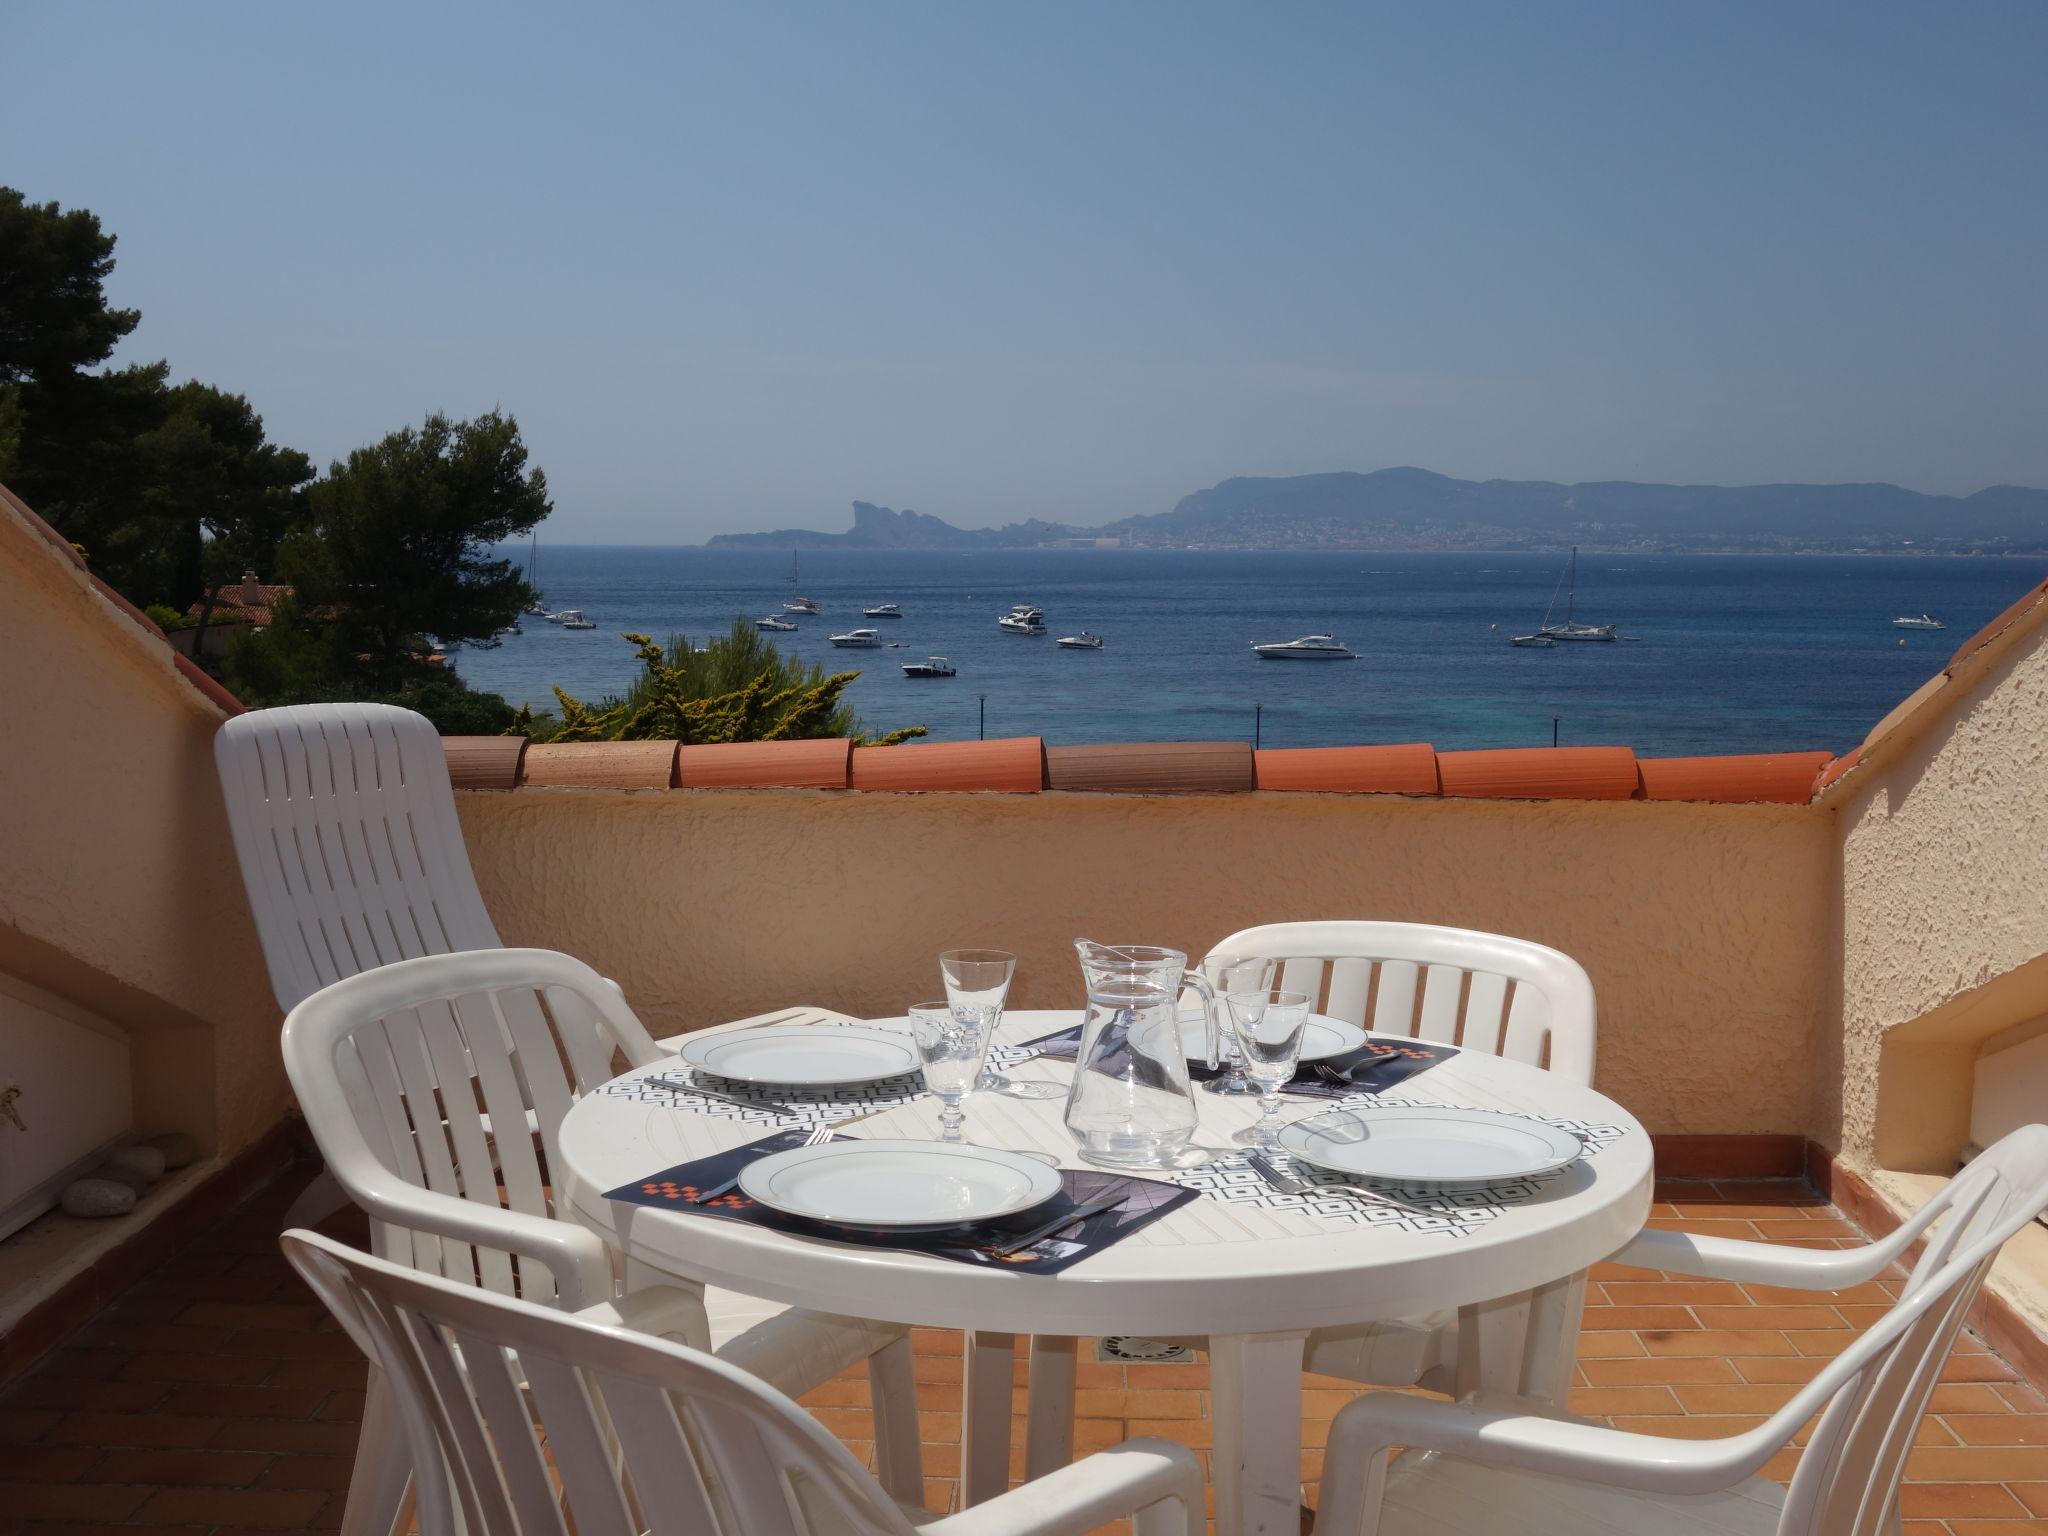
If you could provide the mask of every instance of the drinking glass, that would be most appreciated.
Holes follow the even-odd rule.
[[[1212,958],[1202,966],[1219,994],[1264,992],[1272,986],[1276,962],[1270,959],[1248,958]],[[1225,1074],[1202,1085],[1206,1092],[1229,1095],[1255,1094],[1259,1091],[1246,1072],[1244,1056],[1237,1047],[1234,1028],[1223,1028],[1223,1043],[1227,1058]],[[1218,1020],[1220,1026],[1228,1021]]]
[[[961,949],[944,952],[938,958],[948,1002],[957,1014],[974,1017],[984,1023],[986,1035],[991,1039],[1000,1022],[1017,961],[1009,952],[980,949]],[[975,1088],[1021,1098],[1054,1098],[1065,1092],[1058,1085],[1015,1081],[984,1066]]]
[[[988,1046],[990,1031],[978,1016],[961,1013],[945,1002],[930,1002],[911,1006],[908,1013],[927,1088],[942,1101],[940,1142],[963,1143],[964,1114],[960,1102],[975,1087]]]
[[[1261,1120],[1235,1135],[1235,1142],[1276,1150],[1281,1088],[1296,1072],[1311,999],[1306,993],[1272,989],[1262,989],[1226,994],[1226,1004],[1247,1076],[1260,1093]]]

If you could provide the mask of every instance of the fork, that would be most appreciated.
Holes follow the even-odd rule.
[[[692,1203],[702,1205],[731,1191],[739,1183],[739,1173],[735,1172],[731,1178],[711,1189],[700,1193],[693,1199]],[[836,1132],[830,1123],[820,1123],[809,1132],[801,1145],[808,1146],[822,1145],[833,1140]]]

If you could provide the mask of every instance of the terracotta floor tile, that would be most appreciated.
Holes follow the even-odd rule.
[[[1994,1447],[1960,1446],[1919,1448],[1909,1455],[1906,1475],[1913,1480],[1984,1482],[2032,1481],[2048,1479],[2048,1447]]]
[[[1719,1358],[1702,1357],[1658,1356],[1659,1357],[1581,1360],[1579,1368],[1588,1386],[1662,1385],[1732,1382],[1739,1380],[1732,1362]]]
[[[0,1487],[12,1481],[30,1481],[48,1483],[66,1483],[79,1481],[90,1468],[101,1459],[102,1452],[95,1446],[58,1446],[45,1443],[36,1445],[0,1446]]]
[[[2048,1482],[2024,1482],[2010,1485],[2010,1490],[2033,1516],[2048,1516]]]
[[[1616,1330],[1635,1331],[1649,1329],[1665,1330],[1698,1328],[1702,1324],[1689,1308],[1682,1306],[1588,1306],[1583,1311],[1582,1327],[1589,1333]]]
[[[315,1491],[269,1490],[191,1487],[157,1489],[135,1512],[137,1518],[161,1523],[223,1526],[233,1528],[273,1528],[302,1526],[326,1505],[328,1495]]]
[[[1792,1354],[1796,1352],[1787,1335],[1777,1330],[1702,1330],[1691,1331],[1651,1331],[1639,1335],[1645,1351],[1653,1355],[1679,1355],[1745,1357]]]
[[[1840,1329],[1844,1321],[1834,1307],[1826,1305],[1750,1305],[1737,1306],[1698,1306],[1693,1309],[1701,1325],[1707,1328],[1809,1330]]]
[[[2030,1519],[2013,1522],[1966,1519],[1949,1521],[1950,1536],[2048,1536],[2048,1519]]]
[[[1985,1384],[1963,1384],[1938,1386],[1930,1397],[1929,1411],[1937,1414],[1972,1414],[2013,1412],[2013,1408],[1992,1385]]]
[[[1908,1483],[1902,1486],[1900,1496],[1901,1515],[1909,1518],[2004,1517],[2018,1518],[2027,1513],[2018,1499],[2004,1485],[1996,1483]]]
[[[1576,1389],[1570,1394],[1569,1406],[1572,1412],[1593,1416],[1677,1414],[1682,1411],[1679,1400],[1667,1385],[1589,1387]]]
[[[2003,1413],[1991,1415],[1948,1414],[1943,1419],[1963,1443],[1973,1445],[2048,1445],[2048,1416]]]
[[[154,1493],[148,1488],[82,1484],[57,1484],[13,1482],[0,1484],[0,1508],[15,1520],[98,1521],[121,1522],[137,1511]]]
[[[1727,1282],[1700,1280],[1646,1281],[1612,1281],[1605,1286],[1608,1302],[1618,1306],[1651,1305],[1742,1305],[1746,1300],[1742,1286]]]
[[[1791,1400],[1800,1389],[1797,1383],[1741,1383],[1726,1384],[1685,1385],[1674,1389],[1683,1412],[1690,1414],[1771,1414]]]

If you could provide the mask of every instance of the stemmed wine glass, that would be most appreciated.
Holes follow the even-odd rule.
[[[948,1001],[955,1015],[979,1020],[989,1040],[999,1025],[1016,964],[1016,956],[1005,951],[961,949],[941,953],[939,963]],[[997,1092],[1018,1098],[1045,1099],[1063,1097],[1066,1090],[1054,1084],[1016,1081],[990,1069],[984,1063],[976,1089]]]
[[[1252,958],[1212,958],[1203,965],[1220,999],[1230,994],[1264,992],[1272,986],[1276,962],[1270,959]],[[1210,1080],[1202,1085],[1205,1091],[1228,1095],[1249,1095],[1259,1091],[1246,1072],[1244,1055],[1237,1047],[1234,1029],[1227,1018],[1220,1017],[1215,1021],[1223,1035],[1223,1044],[1228,1058],[1224,1075]]]
[[[911,1006],[907,1011],[927,1088],[942,1101],[940,1142],[964,1144],[962,1099],[973,1089],[982,1070],[992,1028],[974,1015],[964,1015],[945,1002],[930,1002]]]
[[[1312,1000],[1306,993],[1272,989],[1227,993],[1225,1000],[1246,1073],[1260,1094],[1261,1120],[1234,1135],[1235,1142],[1276,1150],[1281,1089],[1297,1071],[1305,1028]]]

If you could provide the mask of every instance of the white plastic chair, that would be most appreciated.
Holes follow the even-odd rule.
[[[666,1281],[642,1296],[643,1273],[630,1269],[628,1294],[617,1296],[613,1254],[595,1232],[556,1213],[548,1170],[560,1167],[558,1131],[572,1101],[612,1078],[615,1052],[631,1067],[652,1064],[662,1053],[613,987],[579,960],[544,950],[494,949],[402,960],[334,983],[291,1009],[281,1037],[286,1070],[320,1150],[343,1190],[370,1216],[374,1251],[384,1258],[494,1292],[576,1309],[605,1308],[607,1318],[707,1349],[795,1394],[866,1358],[876,1407],[878,1465],[892,1492],[922,1488],[910,1346],[904,1328],[781,1308],[755,1298]],[[405,1470],[396,1427],[374,1384],[349,1502],[349,1530],[384,1534],[402,1506]],[[541,1153],[528,1135],[490,1137],[489,1124],[519,1124],[529,1103]]]
[[[538,1536],[572,1530],[586,1536],[908,1536],[916,1524],[940,1536],[1077,1536],[1129,1515],[1139,1536],[1197,1536],[1204,1526],[1202,1476],[1192,1452],[1161,1440],[1129,1441],[948,1519],[903,1509],[824,1428],[776,1390],[702,1352],[399,1268],[310,1233],[293,1231],[282,1240],[288,1259],[395,1385],[418,1476],[421,1536]]]
[[[1559,951],[1529,941],[1484,932],[1397,922],[1334,920],[1268,924],[1242,930],[1218,942],[1200,964],[1214,983],[1227,962],[1276,961],[1275,985],[1310,994],[1318,1011],[1374,1031],[1448,1044],[1554,1070],[1581,1084],[1590,1084],[1594,1068],[1596,1013],[1593,986],[1582,966]],[[1561,1394],[1568,1385],[1571,1354],[1582,1311],[1583,1276],[1551,1287],[1537,1308],[1516,1303],[1313,1332],[1306,1343],[1306,1370],[1363,1384],[1469,1389],[1481,1379],[1484,1360],[1513,1355],[1519,1386],[1538,1395]],[[1031,1473],[1059,1463],[1071,1443],[1075,1361],[1073,1340],[1040,1337],[1032,1339],[1026,1466]],[[987,1420],[1006,1414],[1009,1345],[1001,1335],[979,1335],[969,1352],[969,1415]],[[998,1474],[992,1454],[978,1477],[992,1481]]]
[[[1897,1492],[1906,1457],[1951,1345],[2002,1244],[2048,1208],[2048,1125],[2029,1125],[2009,1135],[1957,1175],[1937,1198],[1888,1238],[1859,1250],[1825,1252],[1654,1231],[1622,1251],[1617,1260],[1717,1278],[1830,1289],[1870,1278],[1923,1237],[1926,1244],[1894,1308],[1764,1423],[1741,1435],[1701,1441],[1653,1437],[1528,1411],[1525,1407],[1426,1400],[1399,1393],[1368,1394],[1341,1411],[1333,1424],[1324,1463],[1318,1536],[1582,1536],[1593,1532],[1676,1533],[1693,1536],[1874,1536],[1898,1530]],[[1788,1488],[1755,1475],[1817,1411],[1820,1416]]]

